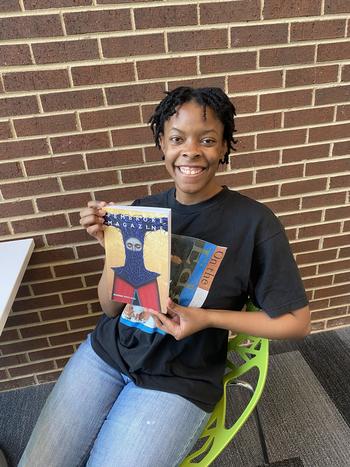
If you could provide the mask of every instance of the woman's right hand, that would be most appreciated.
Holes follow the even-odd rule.
[[[88,207],[83,209],[80,213],[80,224],[86,229],[87,233],[98,240],[102,247],[104,247],[104,231],[106,227],[104,224],[104,216],[106,212],[103,207],[107,206],[107,202],[101,201],[88,201]]]

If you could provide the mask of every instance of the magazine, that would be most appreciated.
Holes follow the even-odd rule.
[[[148,308],[166,313],[166,306],[169,294],[170,266],[171,210],[165,208],[130,206],[107,205],[106,210],[105,223],[107,227],[105,231],[105,245],[108,276],[108,286],[112,293],[111,300],[131,304],[135,310],[139,309]]]

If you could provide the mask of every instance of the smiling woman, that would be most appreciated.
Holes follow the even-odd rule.
[[[125,305],[112,301],[106,278],[106,263],[98,288],[100,302],[104,314],[93,332],[79,348],[65,368],[45,406],[18,467],[79,466],[86,456],[89,467],[114,466],[174,467],[179,465],[191,450],[223,392],[222,382],[226,362],[228,331],[270,338],[293,338],[306,336],[310,320],[307,298],[283,227],[272,211],[262,204],[217,183],[215,175],[220,163],[227,163],[233,140],[235,108],[221,89],[180,87],[168,93],[156,108],[150,122],[156,145],[162,149],[166,168],[175,182],[175,188],[162,193],[135,200],[134,205],[172,208],[172,232],[194,245],[186,257],[193,268],[188,269],[194,276],[199,258],[208,255],[210,246],[222,252],[219,263],[205,266],[209,287],[186,307],[169,299],[166,315],[150,310],[154,332],[144,332],[141,328],[129,326],[120,317]],[[90,201],[80,214],[82,226],[104,246],[104,220],[106,201]],[[248,296],[261,311],[241,313]],[[203,244],[200,255],[194,250]],[[138,248],[131,241],[128,248]]]

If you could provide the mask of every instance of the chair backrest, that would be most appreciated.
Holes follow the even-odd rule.
[[[229,371],[225,374],[223,379],[224,393],[221,399],[216,406],[202,434],[199,439],[203,442],[200,448],[188,455],[181,465],[181,467],[198,466],[208,466],[223,450],[241,428],[251,414],[262,394],[266,379],[268,366],[269,347],[269,343],[268,339],[245,335],[246,334],[239,334],[229,340],[228,347],[228,352],[227,367]],[[254,369],[258,369],[258,375],[253,395],[244,410],[229,429],[225,427],[225,423],[227,407],[227,391],[229,384],[241,378],[241,377]],[[230,360],[230,352],[235,352],[239,356],[242,363],[238,364]],[[247,311],[257,311],[250,301],[247,305]]]

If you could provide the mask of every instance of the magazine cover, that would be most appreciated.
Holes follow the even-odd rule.
[[[220,266],[226,252],[226,247],[222,247],[200,239],[186,236],[177,235],[173,234],[171,252],[172,256],[171,271],[170,298],[177,303],[184,306],[201,307],[206,299],[215,276]]]
[[[107,277],[109,290],[112,290],[112,300],[119,302],[131,304],[133,307],[125,307],[124,317],[130,321],[147,323],[149,317],[142,314],[144,308],[149,308],[166,313],[166,304],[169,296],[170,266],[171,210],[163,208],[109,205],[106,209],[105,223],[107,227],[105,231],[105,243],[107,270],[110,272]]]

